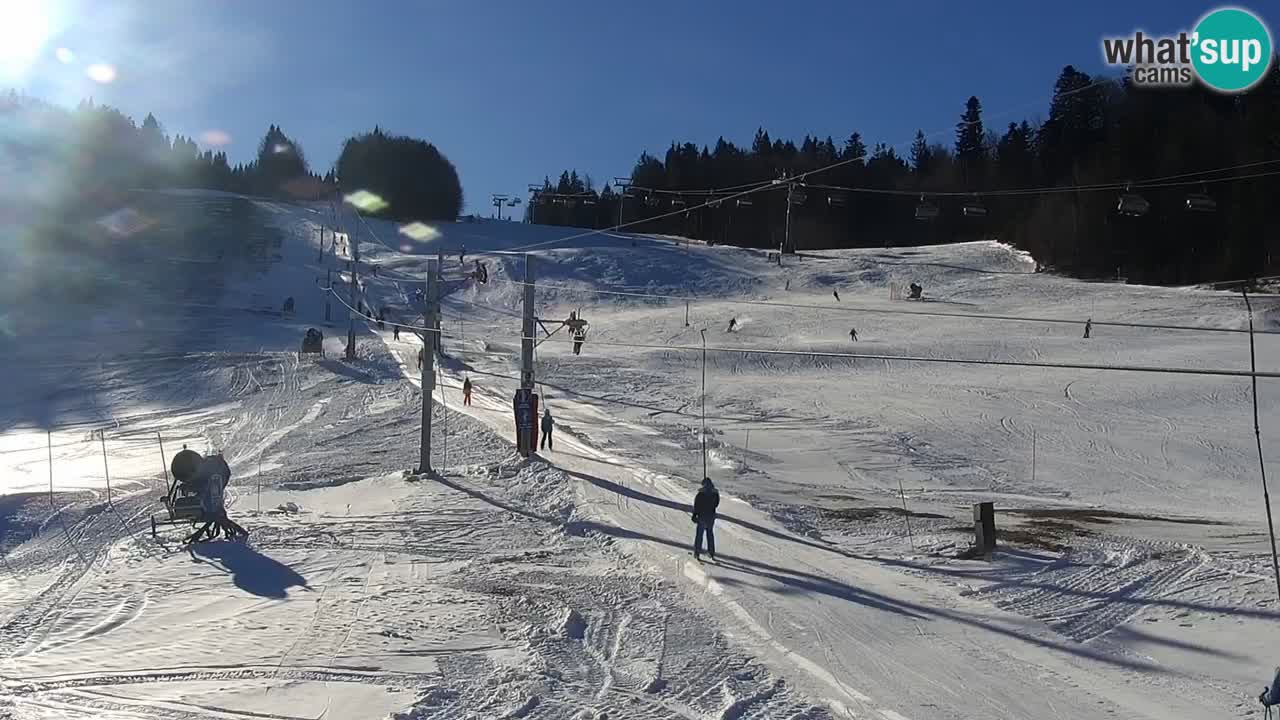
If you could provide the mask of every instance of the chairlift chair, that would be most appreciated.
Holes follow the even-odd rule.
[[[984,218],[987,214],[987,209],[976,196],[963,203],[962,212],[965,217],[980,218]]]
[[[646,206],[653,207],[657,207],[659,200],[657,196],[651,193],[645,195],[644,201]]]
[[[751,207],[753,204],[752,199],[745,197],[736,200],[736,205],[739,207]]]
[[[686,201],[682,197],[676,196],[678,197],[673,198],[671,202],[672,207],[685,207]]]
[[[807,200],[807,194],[802,191],[793,191],[790,196],[791,205],[803,205]]]
[[[844,207],[846,204],[846,200],[844,196],[840,194],[832,194],[827,197],[828,206],[833,207]]]
[[[1214,212],[1217,208],[1217,203],[1213,198],[1204,193],[1191,193],[1186,198],[1185,202],[1187,211],[1198,212]]]
[[[1120,195],[1117,206],[1117,212],[1122,215],[1133,217],[1140,217],[1146,215],[1150,209],[1150,203],[1144,198],[1136,193],[1126,191],[1126,192]]]
[[[920,221],[931,221],[937,218],[940,212],[938,206],[930,200],[928,200],[922,194],[918,203],[915,209],[915,220]]]
[[[591,206],[596,204],[596,200],[589,198],[587,198],[583,200],[583,204],[587,206]]]

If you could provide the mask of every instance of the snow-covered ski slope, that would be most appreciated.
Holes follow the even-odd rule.
[[[1054,363],[1248,369],[1247,335],[1109,326],[1105,322],[1245,328],[1243,303],[1230,293],[1086,283],[1034,272],[1030,259],[996,243],[806,253],[774,266],[761,252],[607,233],[491,222],[437,224],[426,241],[344,211],[252,201],[252,219],[280,241],[264,263],[231,272],[199,304],[143,273],[125,294],[62,333],[19,334],[0,445],[6,499],[0,603],[0,706],[20,717],[493,717],[1201,718],[1246,716],[1276,660],[1277,609],[1260,497],[1248,378],[929,363],[840,357],[840,353]],[[318,252],[321,224],[360,242],[369,304],[407,321],[429,256],[445,252],[444,368],[433,438],[444,480],[405,481],[398,472],[417,463],[416,341],[361,324],[357,361],[341,361],[346,309],[330,300],[331,326],[324,325],[326,276],[343,282],[346,258]],[[249,546],[215,544],[188,554],[150,540],[144,524],[161,481],[154,429],[172,445],[227,449],[235,477],[233,515],[255,532]],[[539,317],[552,322],[578,310],[592,326],[581,356],[574,356],[563,330],[537,348],[542,399],[558,420],[554,450],[522,463],[510,448],[525,253],[534,260]],[[693,563],[688,507],[701,474],[701,330],[706,329],[708,473],[722,489],[718,563]],[[990,562],[953,559],[971,538],[972,502],[994,500],[1003,543]],[[1264,451],[1279,419],[1272,380],[1259,382]],[[327,359],[291,356],[307,326],[325,329]],[[105,499],[97,428],[105,428],[115,499]],[[1276,336],[1258,336],[1259,368],[1275,370]],[[890,300],[890,283],[924,285],[923,301]],[[1276,329],[1274,300],[1254,299],[1259,328]],[[1056,318],[1070,323],[998,321],[957,315]],[[489,265],[489,284],[467,278],[476,258]],[[463,377],[477,384],[473,406],[460,408]],[[168,197],[168,201],[219,204],[205,193]],[[823,355],[734,353],[723,348],[827,353]],[[294,296],[296,317],[267,313]],[[47,496],[50,439],[56,494]]]

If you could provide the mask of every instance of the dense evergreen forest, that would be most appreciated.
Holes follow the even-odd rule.
[[[321,175],[311,171],[301,144],[272,123],[258,144],[254,161],[231,166],[224,151],[200,148],[194,138],[166,134],[159,120],[149,113],[140,124],[117,109],[87,101],[70,110],[11,92],[0,96],[0,176],[7,189],[1,201],[7,212],[55,217],[63,220],[123,205],[122,194],[134,189],[163,188],[197,188],[300,201],[329,197],[339,191],[338,171],[351,175],[342,188],[375,189],[386,193],[385,207],[371,213],[397,219],[454,220],[462,203],[462,191],[453,165],[430,142],[386,134],[380,129],[346,140],[337,167]]]
[[[789,182],[735,198],[729,188],[796,176],[832,165],[837,167],[803,177],[804,185],[791,187],[790,237],[795,249],[929,244],[995,238],[1027,250],[1048,267],[1083,277],[1125,277],[1134,282],[1176,284],[1280,274],[1280,219],[1273,210],[1280,193],[1280,72],[1274,65],[1268,77],[1245,94],[1224,96],[1200,87],[1148,89],[1120,80],[1092,77],[1068,65],[1057,78],[1046,117],[987,128],[979,98],[969,98],[946,145],[919,133],[904,154],[879,142],[870,147],[857,131],[840,141],[807,136],[798,142],[773,138],[761,128],[747,149],[721,138],[711,147],[673,142],[662,159],[643,152],[630,175],[630,190],[595,184],[572,170],[545,184],[526,208],[526,221],[600,228],[655,217],[635,229],[754,247],[781,247],[785,236]],[[1120,197],[1132,197],[1120,213]],[[1138,215],[1144,200],[1150,210]]]

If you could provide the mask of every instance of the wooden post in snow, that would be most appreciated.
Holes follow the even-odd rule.
[[[996,546],[996,533],[994,517],[994,502],[980,502],[973,505],[975,533],[975,549],[982,557],[989,558]]]

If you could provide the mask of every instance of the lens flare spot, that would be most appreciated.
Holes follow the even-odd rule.
[[[75,60],[75,53],[69,49],[64,47],[60,47],[55,50],[55,56],[58,61],[63,64],[72,64]]]
[[[229,145],[232,141],[230,134],[222,130],[216,129],[211,129],[203,132],[200,137],[201,142],[207,146],[218,147]]]
[[[363,212],[372,213],[376,213],[390,206],[389,204],[379,196],[371,192],[364,190],[359,190],[344,197],[345,202],[352,205]]]
[[[112,235],[119,238],[128,237],[144,230],[154,223],[148,218],[132,208],[123,208],[98,219],[98,225]]]
[[[421,222],[415,222],[404,225],[399,228],[399,232],[412,239],[419,242],[425,242],[434,240],[440,237],[441,233],[436,229]]]
[[[96,63],[91,65],[85,70],[88,77],[96,82],[103,84],[109,84],[113,82],[117,79],[117,71],[113,66],[103,63]]]

